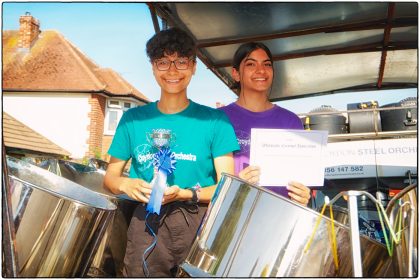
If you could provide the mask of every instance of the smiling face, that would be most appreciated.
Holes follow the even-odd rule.
[[[241,88],[241,93],[254,92],[261,92],[267,94],[272,84],[273,78],[273,67],[269,57],[265,51],[261,49],[257,49],[252,51],[249,55],[242,60],[239,66],[239,71],[233,67],[232,72],[232,76],[236,82],[240,82]]]
[[[196,69],[196,64],[193,60],[189,60],[189,64],[187,69],[183,70],[178,70],[173,62],[171,63],[168,70],[159,70],[156,65],[156,61],[152,61],[153,73],[157,82],[161,88],[161,94],[182,94],[186,95],[186,91],[192,77],[195,73]],[[172,61],[179,59],[177,53],[170,55],[165,54],[165,55],[162,59],[166,59]]]

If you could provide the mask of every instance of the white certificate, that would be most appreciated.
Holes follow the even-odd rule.
[[[250,164],[260,166],[261,170],[260,180],[259,184],[262,186],[287,186],[288,182],[292,181],[296,181],[308,186],[324,186],[324,173],[325,169],[324,156],[326,149],[328,135],[328,131],[321,131],[315,130],[309,131],[303,130],[269,129],[251,129]]]

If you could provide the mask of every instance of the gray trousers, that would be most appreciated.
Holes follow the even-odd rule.
[[[206,204],[191,205],[177,201],[162,206],[159,216],[155,214],[150,214],[147,218],[147,222],[153,231],[157,236],[157,242],[155,246],[145,254],[146,265],[144,265],[143,259],[145,251],[153,243],[154,237],[150,230],[145,224],[146,214],[147,214],[145,205],[139,205],[135,211],[130,223],[127,235],[127,246],[124,261],[124,268],[123,273],[125,277],[174,277],[180,264],[184,261],[188,254],[208,205]]]

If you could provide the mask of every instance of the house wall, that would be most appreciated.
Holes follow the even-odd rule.
[[[72,158],[79,159],[84,157],[89,148],[88,145],[89,133],[88,128],[90,124],[89,114],[91,107],[88,94],[48,93],[11,93],[3,92],[3,110],[26,125],[65,149],[70,152]]]
[[[104,131],[104,123],[105,113],[106,99],[105,97],[97,94],[92,94],[88,100],[88,101],[91,106],[91,110],[89,114],[90,123],[88,127],[89,134],[88,143],[89,148],[85,155],[86,157],[91,158],[91,157],[103,159],[102,144],[103,146],[102,139]]]
[[[103,136],[102,145],[102,152],[103,158],[105,161],[109,161],[110,157],[108,153],[107,153],[112,142],[114,136],[112,135],[105,135]]]
[[[110,161],[110,155],[107,153],[112,142],[114,136],[112,135],[105,135],[103,136],[102,149],[102,159],[108,162]],[[130,169],[131,165],[131,158],[127,163],[125,167],[125,171],[128,173]]]

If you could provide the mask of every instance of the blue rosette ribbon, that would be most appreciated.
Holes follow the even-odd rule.
[[[152,192],[148,203],[146,209],[148,213],[155,213],[159,215],[161,207],[164,191],[167,185],[167,176],[173,172],[177,168],[175,167],[176,161],[175,156],[169,147],[163,147],[153,156],[153,164],[157,171],[156,177],[154,179],[152,183]]]

